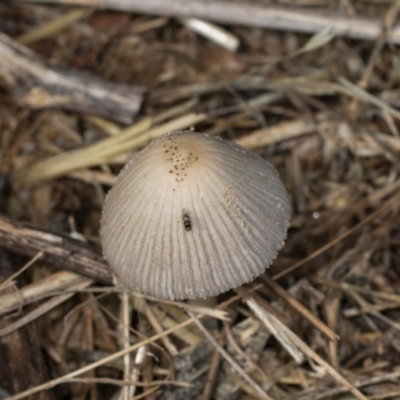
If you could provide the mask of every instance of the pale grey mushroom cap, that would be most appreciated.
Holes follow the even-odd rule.
[[[270,265],[285,241],[290,215],[290,207],[288,195],[274,167],[260,157],[229,141],[193,132],[180,132],[167,135],[153,142],[128,162],[118,177],[106,200],[102,216],[100,233],[104,256],[122,284],[135,289],[144,294],[165,299],[175,300],[213,296],[249,282],[262,273]]]

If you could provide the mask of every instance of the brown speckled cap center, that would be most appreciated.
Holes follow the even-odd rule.
[[[156,173],[161,179],[157,179],[154,183],[162,184],[165,189],[174,191],[203,178],[207,175],[207,170],[209,154],[205,145],[200,141],[195,140],[185,134],[168,136],[167,139],[153,145],[152,150],[145,155],[143,159],[150,163],[154,169],[152,179]]]

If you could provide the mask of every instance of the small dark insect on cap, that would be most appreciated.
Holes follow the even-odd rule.
[[[193,132],[180,132],[167,135],[155,141],[129,161],[118,177],[106,200],[102,216],[100,233],[104,254],[114,272],[123,284],[147,295],[170,300],[214,296],[253,280],[269,266],[284,243],[289,224],[290,210],[288,195],[274,167],[260,157],[229,141]]]

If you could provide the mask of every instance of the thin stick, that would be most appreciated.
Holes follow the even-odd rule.
[[[157,333],[161,333],[163,332],[163,328],[154,314],[152,309],[147,302],[143,299],[144,304],[144,308],[145,314],[149,322]],[[169,340],[168,336],[166,336],[161,339],[164,345],[173,357],[178,355],[178,351],[174,344]]]
[[[211,1],[197,0],[177,0],[166,2],[162,0],[37,0],[22,0],[28,2],[63,4],[71,4],[155,15],[188,18],[197,18],[221,23],[229,25],[237,25],[254,26],[269,29],[306,33],[316,33],[332,24],[332,33],[336,36],[343,36],[355,39],[374,40],[379,37],[381,30],[381,18],[368,18],[356,16],[348,16],[338,13],[326,11],[316,11],[297,7],[279,7],[272,5],[243,2],[215,0]],[[388,41],[394,43],[400,43],[400,26],[396,26],[388,32]]]
[[[247,381],[254,390],[266,400],[273,400],[265,392],[240,366],[225,350],[215,339],[208,331],[195,315],[189,310],[187,310],[188,315],[191,317],[199,328],[213,345],[229,363],[243,379]]]
[[[400,112],[388,104],[384,101],[375,96],[358,86],[349,81],[345,77],[337,77],[337,81],[347,89],[346,93],[349,94],[358,99],[375,105],[383,111],[385,111],[400,120]]]
[[[224,331],[226,335],[228,341],[235,350],[246,362],[249,366],[250,371],[257,371],[262,379],[264,386],[268,385],[269,389],[273,385],[272,381],[270,377],[266,375],[266,372],[261,369],[256,362],[255,362],[247,355],[245,351],[243,351],[236,341],[230,328],[228,323],[224,322]]]
[[[189,388],[193,386],[193,384],[186,382],[167,380],[162,381],[158,380],[155,380],[148,384],[134,380],[128,380],[128,381],[109,378],[70,378],[64,382],[76,382],[91,383],[108,384],[112,385],[121,386],[132,385],[140,387],[151,387],[161,385],[168,385]]]
[[[253,149],[270,145],[274,143],[292,139],[308,134],[316,133],[318,125],[314,119],[307,117],[303,117],[292,121],[279,123],[275,125],[257,130],[248,135],[239,138],[235,141],[240,145],[249,149]],[[314,118],[320,122],[326,122],[331,116],[327,113],[320,113]]]
[[[378,376],[374,376],[359,380],[353,383],[354,386],[358,388],[365,386],[370,386],[381,383],[387,381],[394,381],[400,378],[400,371],[395,371],[397,372],[393,372]],[[342,387],[338,388],[329,389],[319,394],[315,393],[314,394],[315,390],[310,391],[310,390],[305,393],[308,397],[314,400],[320,400],[327,397],[332,397],[349,392],[347,388]],[[302,396],[301,392],[298,396]]]
[[[0,295],[0,316],[6,313],[13,311],[33,302],[52,296],[65,293],[69,291],[76,292],[76,285],[81,282],[85,278],[81,275],[67,271],[60,271],[20,288],[12,292]]]
[[[23,272],[36,262],[39,259],[44,255],[44,251],[41,251],[38,253],[27,263],[19,270],[13,274],[3,282],[0,286],[0,291],[4,290],[9,284],[11,282]]]
[[[43,260],[58,267],[69,270],[105,283],[111,283],[111,274],[107,265],[99,250],[93,246],[88,244],[46,231],[21,223],[15,221],[0,214],[0,246],[10,251],[32,257],[40,251],[44,250]]]
[[[292,307],[302,315],[306,319],[319,330],[327,336],[330,340],[335,341],[341,338],[319,319],[315,317],[312,313],[295,298],[283,288],[276,282],[266,274],[265,274],[260,277],[269,287]]]
[[[212,394],[218,375],[218,368],[220,364],[221,354],[217,348],[215,348],[210,364],[209,370],[207,376],[202,395],[200,400],[211,400]],[[218,341],[222,344],[223,336],[220,334]]]
[[[193,18],[184,18],[180,20],[182,24],[200,35],[229,50],[234,52],[238,47],[240,43],[238,37],[234,35],[226,30],[212,23],[197,19]]]
[[[248,306],[262,322],[270,333],[271,333],[282,346],[292,357],[298,364],[304,363],[305,358],[303,353],[298,347],[294,345],[288,333],[289,330],[280,319],[271,312],[266,310],[266,308],[262,307],[248,291],[243,288],[238,288],[234,290],[240,294]]]

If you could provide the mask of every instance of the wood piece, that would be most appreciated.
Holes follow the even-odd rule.
[[[14,221],[4,216],[0,215],[0,246],[10,251],[30,257],[35,256],[39,251],[44,250],[43,260],[55,265],[60,268],[72,271],[100,282],[108,284],[112,284],[112,278],[106,262],[103,258],[99,250],[89,244],[48,232],[20,223]]]
[[[0,35],[0,83],[8,88],[18,104],[28,106],[35,109],[48,108],[56,108],[98,115],[124,123],[131,123],[141,105],[144,88],[130,85],[105,81],[89,74],[73,70],[66,70],[49,64],[41,57],[1,32]]]
[[[0,338],[0,387],[4,388],[11,394],[25,390],[32,386],[38,385],[45,382],[49,379],[49,375],[46,366],[37,329],[35,323],[30,323],[24,327],[4,337]],[[16,263],[10,259],[10,255],[5,250],[0,250],[0,284],[15,271],[13,267]],[[54,398],[52,391],[48,391],[26,397],[31,400],[53,400]],[[0,329],[4,328],[14,321],[15,317],[4,317],[0,319]],[[7,291],[12,291],[12,287],[4,290]],[[17,318],[21,317],[20,313]]]
[[[270,29],[307,33],[315,33],[330,25],[332,26],[332,33],[337,36],[342,36],[354,39],[371,40],[377,39],[382,31],[381,19],[356,16],[350,16],[326,10],[322,11],[296,7],[280,7],[246,1],[200,0],[175,0],[171,1],[159,0],[41,0],[22,0],[26,2],[42,2],[58,4],[72,4],[124,11],[155,15],[178,17],[189,17],[207,20],[232,25],[240,25],[260,27]],[[387,35],[387,41],[396,44],[400,43],[400,24],[390,30]]]

